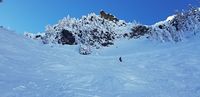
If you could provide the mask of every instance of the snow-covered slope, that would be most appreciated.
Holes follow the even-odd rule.
[[[145,38],[143,38],[136,40],[129,40],[123,39],[119,40],[112,46],[108,48],[95,50],[93,54],[86,56],[81,55],[77,52],[78,48],[76,45],[72,46],[64,45],[66,46],[56,45],[51,46],[47,45],[43,45],[37,42],[23,37],[5,29],[0,28],[0,97],[199,97],[200,93],[200,43],[198,37],[189,40],[174,44],[168,43],[163,44],[159,42],[152,42]],[[119,57],[122,57],[122,62],[119,61]]]

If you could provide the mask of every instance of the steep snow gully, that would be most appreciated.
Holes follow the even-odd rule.
[[[163,43],[150,41],[145,38],[141,38],[136,40],[118,40],[115,44],[108,48],[100,49],[95,50],[92,54],[87,56],[81,55],[77,52],[78,48],[76,45],[72,46],[64,45],[66,46],[56,45],[53,46],[45,45],[16,34],[14,32],[1,28],[0,31],[0,97],[200,97],[200,46],[199,37],[197,37],[177,43]],[[119,61],[119,57],[122,57],[122,62]]]

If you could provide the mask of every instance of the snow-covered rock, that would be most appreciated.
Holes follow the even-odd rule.
[[[164,21],[159,22],[153,25],[145,25],[139,24],[135,22],[131,23],[128,23],[122,20],[117,19],[114,15],[109,14],[103,11],[100,12],[100,15],[96,15],[95,13],[92,13],[86,16],[83,16],[81,19],[71,18],[68,16],[59,21],[57,24],[53,25],[48,25],[44,34],[32,34],[26,33],[25,35],[31,38],[35,39],[40,40],[45,44],[54,43],[52,44],[73,45],[88,45],[92,47],[97,49],[110,46],[114,44],[116,40],[125,39],[137,39],[144,36],[150,40],[154,40],[162,42],[179,42],[194,36],[199,35],[200,27],[200,10],[197,8],[192,8],[188,10],[188,11],[176,13],[176,14],[169,17]]]
[[[35,34],[35,36],[39,36],[38,35],[42,36],[42,41],[45,41],[45,43],[49,43],[68,44],[72,44],[65,41],[69,40],[65,37],[69,36],[63,36],[63,31],[71,33],[70,37],[71,36],[74,36],[75,40],[73,44],[83,44],[92,46],[96,48],[101,48],[102,46],[106,46],[113,45],[115,39],[122,37],[125,32],[123,31],[131,31],[131,26],[135,25],[133,24],[135,23],[126,23],[125,21],[116,19],[113,15],[104,13],[106,15],[102,15],[102,13],[101,11],[101,15],[97,15],[93,13],[92,13],[87,16],[83,16],[81,19],[71,18],[68,16],[59,21],[58,24],[52,25],[53,26],[49,25],[46,28],[45,35]],[[30,35],[26,33],[26,37]],[[31,37],[34,35],[30,34]],[[65,38],[65,40],[63,40],[64,38]]]
[[[199,35],[200,29],[200,12],[199,8],[192,8],[187,11],[181,12],[179,12],[174,15],[169,17],[164,21],[159,22],[154,25],[152,25],[152,30],[150,31],[151,33],[151,38],[154,39],[164,42],[172,41],[174,42],[178,42],[183,40],[187,38],[193,37],[194,36]]]

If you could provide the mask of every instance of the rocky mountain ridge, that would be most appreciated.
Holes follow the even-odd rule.
[[[115,16],[107,13],[103,11],[101,11],[99,15],[92,13],[86,16],[84,16],[80,19],[72,18],[68,16],[59,21],[58,23],[54,25],[50,25],[46,26],[46,29],[44,33],[33,34],[31,33],[25,33],[25,36],[33,39],[40,40],[42,43],[47,44],[51,44],[74,45],[80,45],[80,53],[83,50],[87,50],[87,53],[83,51],[84,53],[81,54],[90,54],[91,52],[89,49],[92,47],[97,49],[103,47],[107,47],[111,45],[113,45],[115,40],[123,38],[128,39],[137,39],[143,36],[151,40],[155,40],[163,42],[179,42],[186,38],[196,35],[197,35],[200,30],[200,12],[199,8],[191,8],[187,11],[181,12],[179,12],[174,15],[169,17],[164,21],[159,22],[153,25],[145,25],[134,22],[135,23],[128,23],[115,17]]]

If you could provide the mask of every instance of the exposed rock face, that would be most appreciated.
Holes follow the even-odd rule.
[[[133,38],[138,38],[145,35],[146,34],[148,34],[150,29],[148,26],[140,25],[136,25],[138,26],[134,26],[131,30],[133,31],[131,33],[130,31],[130,36],[128,37]]]
[[[118,19],[113,15],[110,14],[103,11],[101,11],[100,14],[101,18],[102,18],[106,19],[110,21],[114,21],[118,22],[120,20]]]
[[[63,30],[62,32],[61,30],[61,36],[59,37],[61,37],[58,41],[60,44],[65,45],[65,44],[72,45],[76,44],[75,37],[71,32],[67,30]]]

